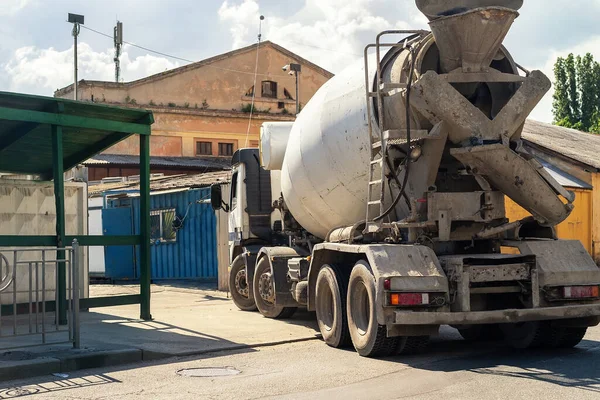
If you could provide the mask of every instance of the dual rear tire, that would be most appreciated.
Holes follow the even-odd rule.
[[[555,326],[549,321],[536,321],[534,322],[526,322],[522,323],[501,325],[502,330],[506,341],[513,347],[517,349],[538,348],[572,348],[579,344],[584,337],[587,331],[587,327],[565,327]]]
[[[428,343],[428,336],[414,337],[388,337],[386,326],[378,324],[376,314],[376,291],[375,278],[368,263],[361,260],[355,264],[351,271],[345,268],[334,265],[323,265],[317,277],[315,307],[319,327],[324,340],[329,346],[338,348],[348,346],[352,344],[359,355],[367,357],[383,357],[395,354],[413,354],[421,351]]]

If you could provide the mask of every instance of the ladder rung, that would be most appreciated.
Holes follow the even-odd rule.
[[[374,160],[369,163],[372,165],[377,165],[377,164],[381,165],[382,159],[376,159],[378,160]]]
[[[406,140],[407,136],[407,130],[403,129],[404,130],[387,130],[383,132],[384,141],[396,139],[402,139]],[[410,133],[411,135],[411,140],[415,140],[427,138],[430,138],[429,132],[427,130],[423,130],[411,129]]]
[[[381,141],[377,141],[372,144],[372,149],[380,149],[381,147],[381,143],[382,143]]]
[[[403,89],[407,87],[406,83],[383,83],[381,84],[380,85],[380,89],[381,91],[385,91],[393,89]]]
[[[378,185],[382,183],[382,180],[380,179],[378,180],[376,180],[369,182],[369,185]]]
[[[369,201],[368,204],[370,206],[375,205],[379,205],[382,203],[379,201]]]

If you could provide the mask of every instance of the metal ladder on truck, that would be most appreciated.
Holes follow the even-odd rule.
[[[406,143],[407,136],[411,133],[406,130],[393,130],[387,129],[385,121],[384,98],[389,95],[390,91],[407,88],[408,83],[387,83],[382,81],[382,71],[381,48],[407,48],[413,43],[421,39],[430,32],[419,30],[387,30],[377,35],[376,43],[367,45],[364,50],[365,76],[365,84],[367,103],[368,130],[370,147],[369,179],[368,186],[365,234],[379,232],[384,229],[390,229],[393,225],[384,222],[382,217],[386,211],[385,198],[385,187],[387,176],[391,171],[387,163],[387,153],[390,145]],[[369,71],[368,51],[374,47],[376,51],[376,62],[377,72],[374,84]],[[411,35],[399,43],[381,43],[381,38],[387,35]],[[374,133],[373,119],[376,114],[378,131]],[[414,49],[411,57],[416,57]],[[377,110],[374,109],[376,100]]]

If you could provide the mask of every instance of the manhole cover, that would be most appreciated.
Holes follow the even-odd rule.
[[[208,367],[206,368],[194,368],[178,370],[177,374],[181,376],[192,377],[216,377],[231,376],[236,375],[242,372],[232,367]]]

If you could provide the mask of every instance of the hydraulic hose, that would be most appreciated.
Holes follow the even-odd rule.
[[[405,47],[410,51],[411,57],[411,65],[406,91],[406,101],[405,105],[406,111],[406,134],[407,144],[409,148],[405,170],[404,178],[402,184],[400,182],[394,170],[393,178],[399,186],[400,191],[388,209],[382,214],[374,219],[374,223],[380,221],[390,214],[395,208],[400,200],[405,194],[407,184],[410,171],[410,153],[411,137],[410,130],[411,132],[410,111],[410,96],[416,60],[414,50],[410,44]],[[387,151],[382,145],[382,155],[389,163]]]

